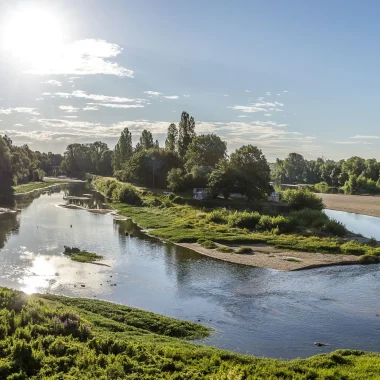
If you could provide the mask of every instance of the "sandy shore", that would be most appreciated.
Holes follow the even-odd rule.
[[[225,261],[247,265],[258,267],[268,268],[285,271],[291,271],[337,265],[348,265],[359,264],[359,257],[351,255],[333,254],[327,254],[291,251],[285,251],[264,245],[253,244],[244,246],[253,248],[254,253],[250,254],[225,253],[212,249],[206,249],[195,243],[180,243],[179,246],[186,247],[204,255]],[[230,246],[233,248],[238,248],[238,246]]]
[[[380,197],[374,196],[345,195],[339,194],[319,194],[323,200],[325,204],[327,209],[367,215],[376,217],[380,217]]]

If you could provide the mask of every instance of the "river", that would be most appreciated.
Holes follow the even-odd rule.
[[[183,319],[199,322],[214,328],[215,332],[202,343],[259,356],[289,358],[304,357],[341,348],[347,348],[380,351],[380,272],[378,265],[322,268],[296,272],[285,272],[239,265],[213,259],[171,244],[166,244],[146,236],[129,220],[117,220],[111,215],[102,215],[59,207],[67,196],[81,196],[84,192],[93,194],[89,200],[76,202],[89,204],[90,208],[103,207],[104,200],[100,194],[85,188],[83,184],[73,184],[45,191],[42,195],[29,196],[25,201],[18,201],[21,213],[0,215],[0,285],[15,288],[27,292],[54,293],[74,297],[84,297],[108,300]],[[75,246],[104,255],[108,267],[73,262],[61,254],[64,245]],[[316,347],[314,341],[330,343],[331,347]]]

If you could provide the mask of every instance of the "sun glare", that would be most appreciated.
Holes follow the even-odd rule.
[[[36,63],[43,62],[46,57],[60,50],[63,43],[63,35],[59,21],[55,15],[44,9],[24,8],[15,11],[8,17],[4,25],[2,35],[3,45],[9,52],[12,56],[21,60]]]

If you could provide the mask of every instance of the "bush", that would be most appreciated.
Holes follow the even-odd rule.
[[[241,247],[237,249],[236,252],[236,253],[241,254],[245,254],[254,252],[253,251],[253,249],[249,247]]]
[[[324,213],[318,210],[314,210],[307,208],[305,208],[300,210],[291,212],[289,217],[295,221],[296,221],[297,225],[308,227],[319,228],[323,226],[328,220],[328,216]]]
[[[206,220],[207,222],[211,222],[219,224],[227,224],[228,220],[228,211],[225,209],[217,209],[206,215]]]
[[[213,241],[209,240],[200,239],[196,242],[199,244],[204,248],[209,249],[213,249],[217,248],[217,246]]]
[[[234,252],[234,249],[233,249],[229,247],[219,247],[218,246],[217,251],[225,253],[230,253]]]
[[[322,229],[324,232],[332,234],[338,236],[345,236],[347,232],[346,228],[344,224],[334,219],[329,219],[331,220],[326,221],[323,226]]]
[[[376,238],[372,237],[368,240],[367,245],[368,245],[372,247],[377,247],[378,242],[377,242]]]
[[[306,189],[300,187],[296,190],[289,189],[284,191],[282,194],[282,199],[290,203],[291,208],[294,210],[299,210],[307,208],[314,210],[323,210],[324,206],[322,199],[317,195],[313,193]]]
[[[230,214],[228,218],[228,225],[231,227],[237,227],[242,228],[255,229],[257,224],[260,220],[260,214],[257,212],[248,212],[246,211],[242,212],[234,211],[236,212]]]
[[[262,215],[258,224],[257,225],[257,229],[263,231],[271,231],[278,228],[278,233],[282,231],[286,228],[287,224],[287,219],[285,219],[285,217],[280,215],[276,216]]]
[[[366,253],[367,253],[368,249],[365,245],[360,243],[356,241],[348,241],[340,246],[340,250],[345,254],[362,255]]]

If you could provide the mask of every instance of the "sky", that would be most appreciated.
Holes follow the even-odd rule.
[[[131,129],[134,144],[144,128],[150,130],[163,147],[169,123],[179,123],[182,110],[195,117],[197,134],[216,133],[227,142],[230,153],[244,144],[258,145],[270,162],[296,151],[309,159],[322,157],[336,160],[356,155],[380,159],[380,51],[378,47],[380,28],[378,18],[380,3],[375,1],[325,0],[314,1],[292,0],[243,1],[187,0],[62,0],[38,1],[0,0],[0,134],[8,134],[16,145],[28,144],[33,150],[62,153],[68,144],[105,141],[112,149],[125,126]]]

